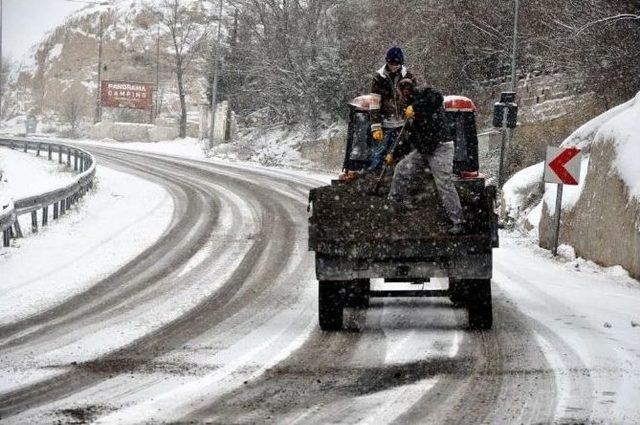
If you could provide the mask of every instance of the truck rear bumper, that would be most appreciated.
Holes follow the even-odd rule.
[[[345,280],[378,278],[416,280],[427,279],[434,277],[448,277],[458,279],[492,279],[492,253],[467,255],[445,260],[433,261],[406,260],[374,261],[346,259],[341,257],[329,257],[316,255],[316,274],[318,280]]]

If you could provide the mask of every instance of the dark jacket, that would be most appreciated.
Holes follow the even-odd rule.
[[[398,84],[402,79],[408,78],[412,80],[415,86],[416,81],[413,75],[404,66],[392,76],[385,65],[374,75],[371,86],[371,93],[377,94],[381,96],[380,110],[371,110],[371,117],[372,129],[380,126],[384,120],[391,121],[395,121],[401,123],[403,120],[403,112],[407,105],[399,93]]]
[[[414,92],[412,105],[415,115],[413,122],[405,129],[406,137],[399,141],[393,153],[394,158],[398,159],[414,149],[425,155],[431,155],[439,144],[448,141],[449,137],[444,108],[444,99],[441,93],[429,87],[421,87]]]

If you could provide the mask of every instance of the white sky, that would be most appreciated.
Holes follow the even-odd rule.
[[[70,13],[87,5],[86,4],[61,0],[3,0],[3,18],[2,22],[3,40],[3,56],[9,56],[15,61],[19,61],[28,50],[42,38],[46,32],[61,24]]]

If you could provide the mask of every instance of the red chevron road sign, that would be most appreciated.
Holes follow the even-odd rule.
[[[548,147],[545,165],[544,181],[550,183],[574,185],[578,185],[580,176],[581,160],[581,150],[574,147],[564,148]]]

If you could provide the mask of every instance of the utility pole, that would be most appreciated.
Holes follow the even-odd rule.
[[[511,91],[515,93],[516,92],[517,84],[516,66],[517,60],[517,45],[518,29],[519,7],[519,0],[515,0],[514,25],[513,34],[513,38],[511,64]]]
[[[160,29],[158,26],[157,33],[157,38],[156,61],[156,90],[155,113],[156,120],[159,113],[159,86],[160,64]]]
[[[506,171],[507,165],[505,161],[508,163],[509,159],[509,153],[515,128],[507,127],[507,114],[505,111],[502,132],[502,137],[498,181],[498,185],[500,189],[505,182],[507,173]],[[516,102],[517,80],[517,47],[518,29],[519,7],[519,0],[515,0],[514,17],[511,62],[511,91],[513,94],[513,102]]]
[[[209,134],[209,148],[212,149],[214,142],[215,114],[217,92],[218,86],[220,56],[222,52],[221,45],[221,30],[222,18],[223,0],[219,0],[218,26],[217,31],[217,38],[215,47],[214,76],[211,91],[212,94],[211,99],[211,104],[210,106],[211,110]]]
[[[99,29],[98,52],[98,68],[97,91],[96,108],[96,112],[94,120],[94,123],[99,123],[101,120],[102,109],[101,104],[101,78],[102,66],[103,44],[103,15],[101,12],[100,16]]]
[[[227,101],[226,122],[224,138],[225,143],[229,141],[231,136],[232,103],[230,93],[227,93]],[[231,54],[235,56],[237,46],[238,28],[238,10],[236,7],[234,14],[234,23],[231,40],[230,39]]]

